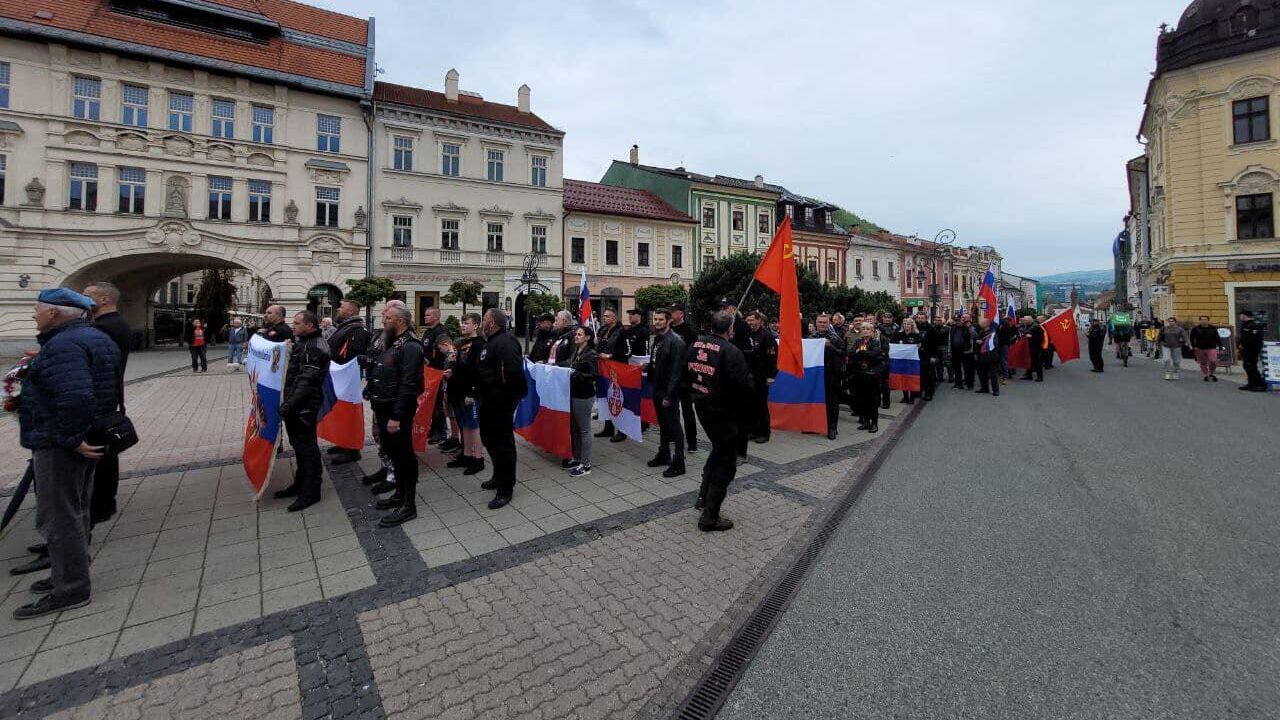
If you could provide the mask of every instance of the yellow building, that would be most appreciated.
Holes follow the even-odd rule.
[[[1215,324],[1234,325],[1238,311],[1250,308],[1268,323],[1268,339],[1280,339],[1280,241],[1276,238],[1275,197],[1280,188],[1280,127],[1272,108],[1280,97],[1280,0],[1196,0],[1186,8],[1175,29],[1163,28],[1157,44],[1157,67],[1147,91],[1139,138],[1146,144],[1145,171],[1134,172],[1135,163],[1129,163],[1129,179],[1145,202],[1131,209],[1140,219],[1134,255],[1143,259],[1141,289],[1133,303],[1143,315],[1176,316],[1183,321],[1207,314]]]

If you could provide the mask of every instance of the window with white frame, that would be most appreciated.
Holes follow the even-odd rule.
[[[252,138],[254,142],[265,144],[273,144],[274,126],[274,107],[255,105],[252,110],[253,127],[252,132]]]
[[[769,212],[760,212],[758,218],[758,232],[762,234],[767,234],[772,231]]]
[[[683,269],[683,260],[684,248],[680,245],[673,245],[671,248],[671,267],[674,269]]]
[[[807,206],[804,210],[804,221],[806,225],[812,225],[814,222],[814,209]]]
[[[545,255],[547,251],[547,234],[548,230],[547,226],[541,225],[531,226],[531,252],[535,254],[541,254]]]
[[[0,62],[0,108],[8,108],[10,100],[11,67],[9,62]]]
[[[817,258],[810,258],[807,262],[809,270],[816,276],[819,272],[819,264]]]
[[[618,240],[605,240],[605,264],[609,266],[615,266],[619,265],[619,260],[618,256],[619,244]]]
[[[891,280],[896,279],[895,268],[895,263],[892,261],[887,261],[887,268],[888,278]]]
[[[855,277],[860,280],[863,276],[863,267],[861,258],[855,258]]]
[[[532,186],[545,187],[547,184],[547,178],[548,158],[545,156],[535,155],[531,157],[531,178],[530,182]]]
[[[144,213],[146,173],[143,168],[121,167],[117,169],[118,189],[118,212],[128,214],[135,214],[140,215]]]
[[[235,107],[235,102],[231,100],[214,99],[211,104],[211,134],[215,137],[230,139],[235,137],[234,127]]]
[[[191,132],[193,125],[193,112],[194,102],[192,94],[171,92],[169,94],[169,106],[168,129],[174,131]]]
[[[441,248],[446,250],[458,251],[460,244],[460,219],[441,219]]]
[[[872,260],[872,277],[875,279],[879,279],[880,275],[879,270],[879,260]]]
[[[195,299],[196,291],[194,283],[187,283],[186,286],[186,303],[190,304],[194,303]]]
[[[828,260],[827,265],[827,282],[836,282],[838,279],[838,275],[837,262],[834,260]]]
[[[326,115],[317,115],[317,150],[324,152],[339,153],[340,149],[341,117]]]
[[[442,143],[441,148],[441,174],[450,177],[458,177],[460,173],[461,145],[456,143]]]
[[[70,176],[68,208],[72,210],[78,210],[91,211],[96,210],[98,169],[97,165],[89,163],[72,163],[70,169]]]
[[[326,227],[337,227],[340,196],[340,188],[321,186],[316,188],[316,225]]]
[[[794,218],[794,212],[795,206],[791,204],[787,204],[783,207],[785,207],[785,213],[788,218]]]
[[[250,180],[248,184],[249,196],[249,218],[250,222],[269,223],[271,216],[271,206],[272,186],[270,181],[264,180]]]
[[[505,152],[501,150],[489,149],[486,153],[487,162],[486,167],[486,180],[498,182],[503,181]]]
[[[209,206],[208,219],[213,220],[231,220],[231,210],[233,183],[232,179],[228,177],[210,176],[208,180],[209,194]]]
[[[650,243],[646,242],[637,242],[637,250],[636,263],[638,267],[650,267]]]
[[[488,222],[486,235],[487,241],[486,247],[489,252],[499,252],[503,251],[504,239],[504,224],[499,222]]]
[[[122,90],[122,105],[121,120],[122,124],[138,127],[147,127],[148,121],[149,89],[143,86],[131,85],[123,85]]]
[[[75,77],[73,84],[73,100],[72,115],[77,118],[92,120],[100,120],[101,83],[99,79],[83,77]]]
[[[394,215],[392,219],[393,221],[393,247],[402,248],[408,248],[412,247],[413,226],[413,216]]]
[[[393,136],[393,167],[397,170],[411,171],[413,168],[413,138],[405,136]]]

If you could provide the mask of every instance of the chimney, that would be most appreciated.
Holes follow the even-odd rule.
[[[518,90],[518,106],[519,112],[527,114],[531,112],[530,105],[530,87],[526,84],[522,84]]]
[[[757,174],[754,179],[754,183],[755,187],[763,189],[764,187],[764,179],[762,175]]]
[[[634,144],[633,145],[630,150],[629,157],[630,164],[634,165],[638,165],[639,159],[638,145]]]
[[[458,103],[459,93],[459,74],[456,69],[452,69],[446,74],[445,83],[445,93],[447,101],[451,103]]]

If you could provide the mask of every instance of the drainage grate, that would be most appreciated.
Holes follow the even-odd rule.
[[[863,470],[857,483],[840,499],[817,532],[786,572],[770,590],[727,644],[711,667],[676,710],[675,717],[679,720],[708,720],[714,718],[793,599],[810,570],[849,511],[861,497],[898,441],[914,421],[922,406],[918,404],[897,425]]]

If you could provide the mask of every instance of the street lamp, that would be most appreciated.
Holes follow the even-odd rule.
[[[919,288],[923,286],[926,278],[926,274],[923,268],[918,266],[918,269],[916,275],[916,287]]]
[[[525,351],[528,352],[533,332],[534,316],[528,305],[528,298],[533,295],[549,292],[550,288],[539,282],[537,267],[541,259],[540,255],[534,253],[526,254],[523,260],[523,273],[516,290],[517,294],[524,293],[527,302],[524,307],[526,318]]]

